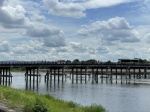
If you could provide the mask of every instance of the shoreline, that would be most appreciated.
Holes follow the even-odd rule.
[[[9,87],[4,86],[0,86],[0,105],[0,112],[32,112],[36,111],[43,112],[52,112],[50,111],[57,112],[96,112],[94,111],[101,112],[106,112],[105,108],[104,108],[100,105],[83,106],[73,102],[74,101],[66,101],[59,99],[56,98],[47,94],[44,95],[35,93],[35,92],[23,90],[16,89]]]

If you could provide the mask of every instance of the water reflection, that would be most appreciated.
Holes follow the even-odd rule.
[[[25,85],[26,90],[30,90],[37,91],[38,93],[39,83],[40,82],[36,82],[36,83],[32,81],[24,81],[26,82]]]

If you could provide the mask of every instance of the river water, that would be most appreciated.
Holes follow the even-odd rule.
[[[75,84],[71,84],[71,83],[70,79],[66,79],[68,80],[62,84],[54,84],[50,86],[49,84],[45,83],[44,78],[44,74],[46,73],[40,73],[42,74],[41,79],[38,86],[31,86],[27,87],[26,85],[24,73],[22,72],[13,72],[13,78],[12,82],[11,87],[24,90],[29,89],[27,90],[32,90],[41,94],[49,94],[60,99],[62,99],[68,101],[73,101],[79,104],[84,105],[89,105],[96,104],[101,105],[106,108],[107,111],[112,112],[149,112],[150,110],[150,85],[138,84],[140,85],[128,84],[124,84],[126,83],[120,84],[121,83],[115,84],[117,83],[109,84],[111,83],[105,84],[107,83],[100,84],[102,83],[95,84],[91,84],[90,82],[79,84],[81,83]]]

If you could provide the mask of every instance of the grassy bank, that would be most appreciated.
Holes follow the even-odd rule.
[[[16,108],[21,107],[23,112],[105,112],[105,109],[102,107],[97,105],[87,106],[84,107],[75,103],[70,101],[71,102],[62,101],[64,100],[57,99],[49,95],[40,95],[36,93],[30,91],[26,91],[14,89],[9,87],[1,86],[0,87],[0,102],[8,101],[7,102],[7,106],[10,108]]]

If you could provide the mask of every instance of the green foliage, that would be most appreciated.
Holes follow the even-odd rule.
[[[49,95],[50,94],[45,94],[45,97],[50,100],[53,99],[54,99],[54,97]]]
[[[140,64],[141,63],[144,63],[149,62],[145,59],[139,59]]]
[[[71,108],[74,108],[79,107],[79,104],[75,103],[71,101],[67,103],[69,104],[67,105]]]
[[[33,112],[48,112],[48,109],[46,107],[44,102],[42,102],[38,97],[37,99],[36,97],[35,102],[33,109]]]
[[[80,61],[79,59],[75,59],[74,61],[73,59],[73,63],[77,64],[81,62]]]
[[[26,103],[23,108],[23,112],[33,112],[33,105],[29,104],[31,103]]]
[[[84,107],[84,112],[106,112],[106,111],[102,106],[96,105],[95,104],[90,106]]]
[[[87,63],[92,64],[97,63],[97,60],[93,59],[90,59],[86,61]]]

